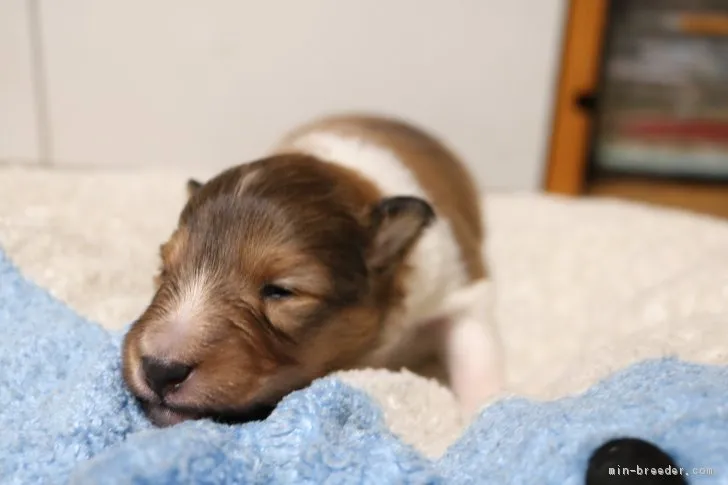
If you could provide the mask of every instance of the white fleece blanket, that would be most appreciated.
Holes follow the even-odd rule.
[[[697,362],[728,364],[728,222],[698,215],[602,199],[570,199],[530,194],[490,194],[485,201],[489,235],[486,249],[497,287],[496,313],[506,349],[509,392],[543,400],[578,392],[607,374],[643,358],[672,355]],[[49,171],[8,167],[0,169],[0,243],[25,274],[82,314],[110,328],[118,328],[135,318],[151,297],[151,277],[156,268],[158,245],[170,234],[184,200],[184,184],[189,174],[180,172],[95,172]],[[450,392],[436,384],[411,374],[369,370],[343,373],[343,379],[371,393],[383,407],[392,430],[427,455],[436,457],[456,438],[466,424]]]

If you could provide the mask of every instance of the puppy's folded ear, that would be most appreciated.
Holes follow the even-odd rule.
[[[435,219],[435,212],[429,203],[420,198],[408,196],[398,196],[383,199],[372,209],[371,218],[372,242],[367,256],[369,268],[380,273],[398,265],[406,256],[425,230]]]
[[[197,193],[198,190],[202,187],[203,183],[198,181],[194,179],[189,179],[186,184],[186,190],[188,198],[190,198]]]

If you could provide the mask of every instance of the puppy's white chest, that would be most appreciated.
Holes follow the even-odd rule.
[[[405,312],[403,318],[407,325],[415,325],[440,313],[446,297],[467,283],[467,273],[462,261],[461,251],[448,220],[438,216],[435,221],[425,232],[413,249],[407,261],[411,269],[405,281],[406,296],[404,304]],[[385,196],[415,196],[433,203],[414,175],[392,151],[363,139],[323,131],[306,134],[293,143],[298,150],[356,171],[376,185]]]

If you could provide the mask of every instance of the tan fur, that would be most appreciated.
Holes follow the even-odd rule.
[[[321,131],[344,135],[353,135],[392,150],[411,171],[431,199],[441,217],[449,220],[461,249],[470,278],[476,280],[487,275],[487,268],[482,255],[482,249],[484,234],[480,193],[464,165],[451,150],[433,136],[401,120],[361,115],[341,115],[326,117],[306,124],[288,134],[274,149],[275,153],[295,152],[293,142],[309,133]]]

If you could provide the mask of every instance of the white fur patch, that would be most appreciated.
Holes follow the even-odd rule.
[[[176,306],[170,311],[169,320],[173,326],[183,328],[188,325],[201,315],[207,300],[207,279],[204,273],[196,273],[193,278],[189,279],[181,289],[176,301]]]
[[[236,195],[240,196],[245,193],[245,192],[252,184],[255,181],[260,177],[260,173],[258,169],[254,169],[245,174],[239,182],[236,191]]]
[[[171,356],[179,348],[186,348],[185,342],[194,337],[194,333],[200,330],[201,320],[208,300],[207,287],[207,278],[204,273],[198,272],[186,281],[174,299],[170,302],[163,321],[158,324],[152,332],[147,332],[141,343],[142,353],[146,355],[165,356]]]
[[[439,313],[446,297],[467,282],[467,271],[462,263],[461,251],[448,220],[438,217],[434,223],[429,227],[413,250],[410,260],[413,269],[406,282],[407,292],[405,303],[407,321],[413,323],[424,321]],[[325,131],[306,134],[292,143],[296,149],[322,159],[354,170],[375,184],[385,196],[414,196],[430,200],[411,172],[392,151],[368,141],[351,136],[342,136]]]

